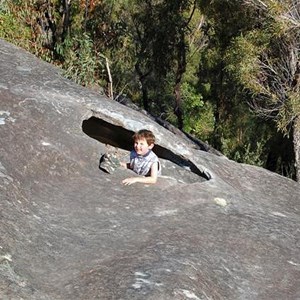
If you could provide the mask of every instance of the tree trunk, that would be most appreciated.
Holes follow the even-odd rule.
[[[143,73],[140,67],[138,61],[135,66],[135,69],[139,77],[139,80],[141,84],[142,93],[142,97],[143,107],[146,111],[149,111],[149,102],[148,93],[148,89],[146,85],[146,81],[147,77],[150,73],[150,71]]]
[[[293,139],[294,147],[295,159],[296,177],[296,181],[299,182],[300,182],[300,115],[298,115],[295,119],[293,125]]]
[[[216,70],[215,69],[212,85],[212,96],[216,104],[214,114],[215,120],[214,124],[213,145],[216,149],[221,150],[222,148],[222,128],[226,119],[226,112],[227,110],[226,105],[227,103],[225,94],[223,90],[224,82],[224,65],[222,62]]]
[[[184,31],[182,30],[180,33],[180,40],[177,46],[177,68],[175,76],[175,82],[174,93],[175,99],[174,112],[177,118],[178,126],[178,128],[182,130],[183,128],[183,121],[184,117],[182,105],[181,90],[181,83],[184,72],[185,74],[186,68],[186,47]]]
[[[86,26],[87,26],[88,14],[90,6],[90,0],[86,0],[85,3],[85,10],[84,25],[84,29],[85,33],[87,29]]]
[[[180,130],[184,129],[183,128],[183,115],[182,102],[180,90],[181,88],[180,82],[176,83],[174,91],[175,95],[175,101],[174,112],[177,118],[177,125]]]
[[[63,42],[68,33],[70,25],[70,17],[71,1],[73,0],[63,0],[62,3],[63,8],[62,25],[62,30],[61,39]]]

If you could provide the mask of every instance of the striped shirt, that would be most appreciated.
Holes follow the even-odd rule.
[[[161,168],[159,160],[156,154],[151,150],[145,155],[144,156],[140,155],[138,155],[134,149],[130,153],[130,168],[136,173],[143,176],[150,175],[151,169],[151,165],[152,167],[153,163],[158,163],[158,174],[159,176],[161,172]]]

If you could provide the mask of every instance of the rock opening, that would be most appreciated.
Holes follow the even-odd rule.
[[[88,119],[83,121],[82,126],[82,131],[90,137],[95,139],[102,143],[106,144],[129,151],[132,149],[132,137],[134,132],[126,129],[121,126],[118,126],[105,121],[96,117],[92,117]],[[170,150],[161,146],[157,143],[153,149],[156,154],[160,158],[168,160],[183,168],[187,171],[187,169],[201,177],[203,181],[203,179],[207,180],[211,179],[211,175],[206,172],[202,171],[194,164],[189,160],[186,159],[181,156],[174,153]]]

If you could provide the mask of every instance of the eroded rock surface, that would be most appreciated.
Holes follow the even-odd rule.
[[[223,157],[199,150],[190,143],[159,125],[144,115],[81,87],[63,78],[57,69],[0,39],[0,188],[0,299],[151,299],[155,300],[208,299],[300,299],[300,186],[295,182],[260,168],[236,163]],[[142,128],[152,129],[157,137],[156,151],[162,159],[165,176],[154,186],[138,184],[123,187],[120,182],[132,172],[120,169],[113,174],[106,174],[98,169],[99,154],[106,151],[105,143],[119,147],[124,155],[130,150],[131,133]]]

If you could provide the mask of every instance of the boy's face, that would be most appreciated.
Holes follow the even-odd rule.
[[[134,144],[134,148],[137,154],[140,155],[144,155],[148,153],[148,151],[152,149],[154,145],[155,144],[150,144],[149,146],[145,138],[141,138],[136,140],[135,140]]]

